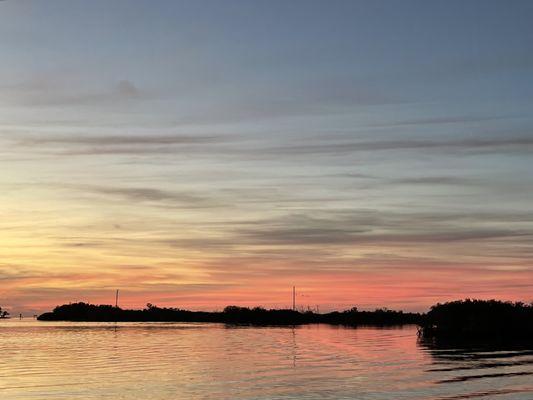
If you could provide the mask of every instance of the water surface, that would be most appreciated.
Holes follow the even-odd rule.
[[[415,326],[393,329],[361,328],[356,329],[321,325],[310,325],[293,328],[230,327],[220,324],[161,323],[82,323],[19,321],[0,321],[0,398],[5,400],[58,399],[137,399],[169,400],[184,399],[399,399],[533,399],[533,351],[521,349],[466,349],[429,347],[417,342]]]

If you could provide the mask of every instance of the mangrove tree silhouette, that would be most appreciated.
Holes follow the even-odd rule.
[[[294,325],[314,323],[324,323],[340,325],[376,325],[381,326],[411,324],[421,323],[421,315],[416,313],[407,313],[383,309],[378,309],[374,311],[360,311],[355,307],[345,311],[338,311],[321,314],[311,311],[302,312],[289,309],[267,309],[260,307],[251,308],[235,306],[228,306],[221,312],[192,311],[175,308],[161,308],[149,303],[143,310],[123,309],[109,305],[96,305],[81,302],[57,306],[53,311],[40,315],[37,319],[45,321],[94,321],[107,322],[147,321],[174,322],[212,322],[234,324],[269,325]]]

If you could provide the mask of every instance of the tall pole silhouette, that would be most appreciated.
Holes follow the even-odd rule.
[[[118,308],[118,303],[119,291],[117,288],[116,293],[116,298],[115,307]]]
[[[293,303],[292,308],[294,312],[296,310],[295,295],[295,286],[293,286]]]

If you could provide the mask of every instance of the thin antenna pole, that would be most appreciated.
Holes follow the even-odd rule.
[[[295,295],[295,286],[293,286],[293,304],[292,308],[294,312],[296,310]]]
[[[119,291],[117,288],[116,293],[116,298],[115,307],[118,308],[118,303]]]

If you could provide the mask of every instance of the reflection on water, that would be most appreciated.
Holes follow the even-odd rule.
[[[415,326],[401,329],[349,328],[315,325],[292,328],[272,328],[230,327],[217,324],[150,323],[77,323],[0,321],[0,399],[156,399],[454,399],[533,399],[533,351],[529,349],[463,349],[439,347],[417,342]]]
[[[450,344],[446,345],[438,345],[421,341],[420,346],[432,356],[432,366],[426,370],[428,373],[439,374],[439,378],[434,383],[445,386],[460,385],[470,388],[465,393],[436,397],[440,399],[473,399],[477,398],[518,399],[528,399],[533,398],[533,387],[531,383],[531,375],[533,375],[533,351],[531,347],[517,346],[489,347],[485,346],[462,348]]]

